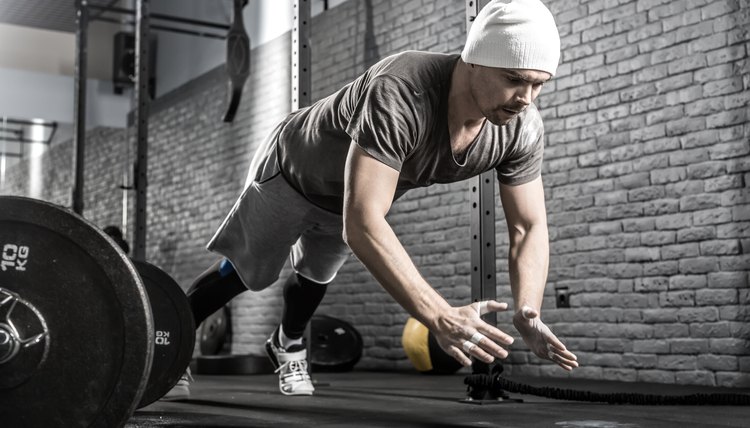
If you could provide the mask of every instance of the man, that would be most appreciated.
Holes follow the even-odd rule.
[[[577,366],[576,358],[539,319],[548,265],[548,240],[541,171],[543,132],[541,116],[532,102],[555,72],[559,58],[559,37],[552,15],[539,0],[496,0],[484,7],[474,22],[461,56],[409,51],[384,59],[338,92],[286,117],[255,155],[245,189],[207,248],[226,257],[198,278],[188,294],[198,323],[245,289],[260,290],[274,283],[290,250],[295,273],[286,281],[281,324],[266,342],[266,350],[278,370],[280,391],[287,396],[313,394],[302,337],[304,329],[351,249],[388,293],[407,311],[430,329],[444,350],[464,365],[471,364],[470,356],[489,362],[507,356],[512,337],[479,318],[482,313],[507,310],[507,304],[491,301],[453,308],[423,279],[385,218],[393,202],[411,188],[463,180],[495,168],[510,235],[510,279],[516,311],[512,322],[528,346],[538,357],[552,361],[568,371]]]

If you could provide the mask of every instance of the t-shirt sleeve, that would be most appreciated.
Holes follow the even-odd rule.
[[[515,186],[527,183],[539,177],[541,174],[544,146],[544,134],[542,122],[540,117],[533,117],[531,120],[523,124],[517,134],[517,140],[515,146],[500,164],[496,168],[498,179],[502,184]]]
[[[347,133],[358,146],[375,159],[396,170],[400,171],[404,162],[414,147],[416,139],[416,115],[413,103],[413,91],[403,82],[399,79],[387,76],[379,76],[369,83],[357,102],[350,120],[347,126]]]

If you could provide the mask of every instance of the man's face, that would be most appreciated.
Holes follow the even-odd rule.
[[[534,101],[540,92],[543,84],[551,78],[551,74],[543,71],[524,69],[496,68],[475,65],[471,66],[470,90],[476,105],[483,115],[492,123],[496,125],[505,125]]]

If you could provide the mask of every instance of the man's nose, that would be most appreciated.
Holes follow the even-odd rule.
[[[531,84],[526,84],[519,87],[515,95],[516,100],[515,101],[524,105],[528,105],[531,104],[532,100],[531,101],[533,89]]]

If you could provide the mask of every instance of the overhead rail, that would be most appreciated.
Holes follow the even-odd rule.
[[[130,9],[112,6],[89,5],[89,9],[98,11],[100,13],[90,19],[92,21],[101,21],[136,26],[136,11]],[[231,28],[231,23],[223,23],[180,17],[156,13],[152,13],[148,16],[152,20],[163,21],[194,26],[227,31]],[[192,30],[188,29],[157,24],[151,24],[149,29],[160,31],[164,31],[201,37],[220,39],[223,40],[227,38],[226,34],[220,34],[209,32]],[[134,20],[130,21],[126,21],[102,15],[106,13],[113,13],[132,16]]]

